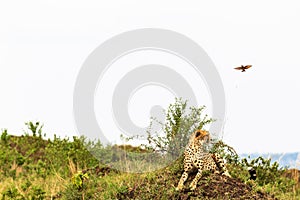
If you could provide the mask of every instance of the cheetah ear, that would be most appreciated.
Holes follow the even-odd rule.
[[[198,130],[199,131],[196,131],[195,137],[199,137],[201,134],[202,133]]]

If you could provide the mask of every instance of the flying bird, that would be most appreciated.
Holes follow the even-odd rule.
[[[248,70],[251,66],[252,68],[252,65],[248,65],[244,66],[242,65],[239,67],[233,68],[237,70],[243,70],[240,72],[245,72],[247,68]]]

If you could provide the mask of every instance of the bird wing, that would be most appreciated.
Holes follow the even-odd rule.
[[[251,65],[247,65],[243,68],[248,69],[253,66]]]
[[[243,67],[237,67],[233,69],[239,70],[243,70],[245,68]]]

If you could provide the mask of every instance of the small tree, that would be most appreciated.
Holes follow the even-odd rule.
[[[10,135],[8,133],[7,129],[4,129],[3,131],[2,129],[1,140],[2,141],[6,144],[10,137]]]
[[[154,118],[151,118],[150,125],[147,132],[148,136],[147,138],[150,145],[155,149],[165,154],[166,153],[173,157],[177,157],[181,155],[188,142],[191,133],[198,129],[202,129],[206,125],[212,123],[214,120],[206,115],[202,116],[205,106],[197,107],[191,107],[187,108],[187,101],[184,101],[180,98],[176,98],[174,104],[170,104],[166,113],[165,123],[161,122]],[[153,134],[151,130],[155,122],[157,123],[162,127],[163,135],[156,132]]]
[[[31,131],[32,136],[36,137],[38,133],[39,138],[40,137],[42,137],[42,134],[43,130],[42,130],[44,125],[42,124],[39,123],[41,122],[36,122],[34,123],[30,121],[28,122],[27,122],[24,124],[28,127],[26,128]],[[26,132],[27,135],[30,135],[28,134],[30,133]]]

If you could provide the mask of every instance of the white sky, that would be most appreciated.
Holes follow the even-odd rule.
[[[256,0],[248,1],[233,0],[221,1],[177,1],[173,0],[131,1],[77,1],[34,0],[20,1],[0,1],[0,128],[8,128],[10,133],[21,134],[25,121],[38,120],[44,123],[46,132],[50,135],[56,133],[64,136],[77,134],[73,118],[72,103],[75,80],[82,64],[89,54],[103,42],[113,36],[129,30],[148,27],[169,29],[183,34],[195,41],[206,51],[216,65],[225,87],[227,109],[224,140],[239,152],[298,152],[300,135],[299,129],[300,97],[299,61],[300,33],[300,3],[293,1]],[[144,101],[137,94],[133,99],[136,109],[130,108],[130,114],[134,121],[135,112],[142,111]],[[243,74],[232,69],[242,64],[252,64],[253,67]],[[148,117],[147,113],[137,124],[144,124]],[[167,92],[165,100],[172,99]],[[148,88],[150,92],[156,88]]]

